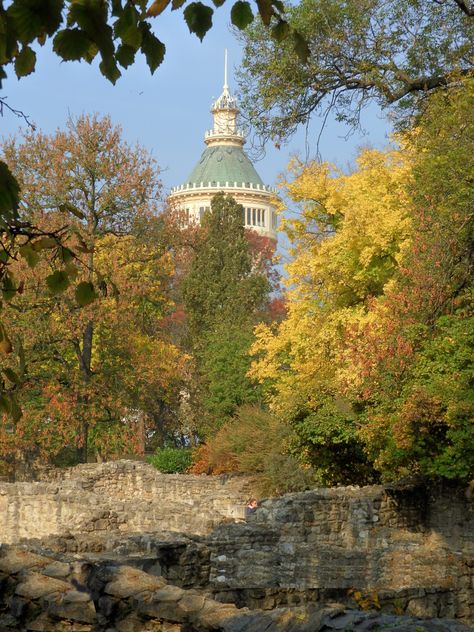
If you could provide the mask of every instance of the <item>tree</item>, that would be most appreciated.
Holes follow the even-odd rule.
[[[251,362],[248,353],[252,336],[252,329],[268,302],[270,284],[267,276],[265,258],[259,261],[260,267],[252,256],[251,246],[245,233],[243,221],[243,208],[230,196],[218,194],[212,200],[210,213],[205,214],[202,223],[202,231],[189,272],[183,283],[184,306],[189,328],[190,343],[195,357],[200,405],[207,416],[204,423],[200,423],[202,434],[209,434],[222,424],[240,404],[255,400],[258,396],[257,390],[245,376]]]
[[[412,207],[412,239],[401,261],[396,281],[371,308],[372,321],[350,332],[348,357],[355,367],[354,375],[360,376],[347,384],[366,412],[361,431],[372,459],[387,477],[414,472],[467,479],[474,475],[472,377],[472,350],[473,328],[472,311],[474,259],[473,172],[473,80],[466,80],[448,92],[433,95],[416,127],[403,135],[404,150],[412,175],[407,185]]]
[[[140,147],[132,148],[120,139],[120,129],[113,126],[109,118],[82,116],[77,121],[69,120],[67,132],[58,132],[50,137],[29,131],[20,146],[12,139],[4,147],[6,157],[21,183],[23,192],[19,211],[25,219],[38,226],[54,229],[68,216],[71,244],[63,241],[52,261],[28,261],[50,270],[46,289],[36,282],[37,268],[33,272],[24,260],[16,263],[16,275],[23,280],[24,292],[13,300],[12,307],[23,316],[10,321],[10,328],[20,337],[25,338],[26,359],[38,363],[39,373],[30,366],[27,412],[23,423],[33,428],[40,419],[65,421],[58,426],[77,433],[76,442],[86,460],[89,440],[102,452],[110,451],[112,441],[111,428],[122,429],[116,436],[120,442],[129,430],[122,422],[131,411],[152,412],[146,388],[154,389],[155,401],[166,391],[180,365],[180,353],[157,332],[157,323],[169,309],[167,290],[173,269],[168,244],[163,243],[160,221],[155,215],[160,187],[154,162]],[[69,285],[74,250],[83,256],[75,259],[74,275],[80,281],[74,291]],[[41,385],[49,383],[54,392],[49,392],[46,403],[41,401]],[[31,332],[32,314],[41,326]],[[44,357],[45,346],[50,353]]]
[[[36,59],[35,44],[44,45],[49,38],[53,38],[53,50],[64,61],[83,60],[89,63],[99,55],[101,59],[99,66],[100,72],[114,84],[121,75],[119,67],[126,68],[132,64],[138,51],[143,53],[152,74],[163,61],[166,46],[152,33],[151,22],[170,5],[173,11],[184,5],[183,0],[153,0],[147,9],[147,0],[12,0],[5,9],[3,0],[0,0],[0,88],[7,75],[6,68],[12,66],[18,79],[35,71]],[[36,258],[31,249],[44,255],[44,251],[51,252],[53,258],[62,247],[62,239],[68,227],[52,233],[46,233],[23,219],[17,210],[20,199],[18,182],[5,162],[0,160],[0,238],[3,248],[0,258],[0,289],[5,299],[9,300],[22,289],[13,276],[11,264],[21,256],[31,261]],[[273,16],[277,21],[275,36],[289,35],[302,60],[307,57],[307,47],[301,36],[286,24],[282,0],[257,0],[257,11],[268,26]],[[200,2],[192,2],[182,11],[190,31],[202,39],[212,25],[213,8]],[[9,366],[6,372],[15,379],[14,387],[8,386],[10,380],[0,382],[0,407],[17,420],[21,414],[14,389],[20,388],[22,377],[22,360],[19,352],[16,372]],[[240,29],[245,28],[254,18],[252,7],[246,0],[237,0],[232,7],[231,22]],[[74,252],[72,251],[69,266],[51,280],[58,292],[74,279]],[[0,115],[6,109],[29,120],[25,114],[8,103],[5,97],[0,97]],[[9,335],[2,324],[0,328],[0,338],[8,354],[13,349]],[[82,285],[78,295],[94,295],[94,287]],[[222,5],[225,0],[214,2],[216,7]]]
[[[396,105],[403,114],[421,105],[427,93],[454,85],[460,77],[473,73],[474,9],[462,0],[430,1],[410,0],[303,0],[288,9],[288,21],[308,41],[309,55],[307,63],[301,63],[288,41],[272,39],[267,30],[257,23],[243,33],[245,49],[240,79],[243,109],[260,138],[279,143],[289,138],[298,125],[306,123],[314,112],[323,115],[332,109],[338,119],[357,126],[362,108],[372,101],[384,108]]]
[[[182,0],[136,0],[13,0],[6,9],[0,3],[0,83],[6,76],[5,66],[13,64],[16,76],[20,78],[34,72],[37,55],[31,45],[37,43],[43,46],[48,39],[53,37],[53,50],[64,61],[83,60],[89,63],[99,54],[100,58],[100,72],[114,84],[121,75],[119,67],[126,68],[132,64],[138,51],[143,54],[152,74],[162,62],[165,54],[165,45],[152,32],[151,24],[153,19],[158,16],[170,5],[173,11],[181,8],[186,3]],[[196,34],[201,40],[212,25],[213,8],[200,2],[192,2],[185,7],[183,15],[191,33]],[[258,0],[257,11],[267,25],[273,16],[285,31],[289,29],[284,19],[284,8],[280,0]],[[249,2],[238,0],[232,7],[231,20],[236,27],[243,28],[253,21],[253,12]],[[225,0],[215,3],[215,7],[221,6]]]
[[[400,149],[386,153],[366,151],[360,155],[357,169],[349,175],[338,173],[323,164],[293,165],[294,180],[286,184],[291,197],[302,205],[300,217],[287,221],[287,230],[293,245],[294,261],[289,265],[288,316],[276,328],[258,327],[251,374],[265,387],[272,411],[293,427],[293,451],[311,461],[322,483],[362,482],[379,477],[390,479],[413,473],[468,480],[474,475],[473,374],[473,196],[473,79],[466,79],[448,91],[433,93],[415,127],[399,136]]]
[[[345,394],[343,387],[352,374],[345,362],[345,331],[367,317],[367,307],[371,300],[383,293],[396,271],[410,228],[408,199],[403,188],[407,172],[400,152],[364,150],[358,158],[358,168],[348,176],[329,164],[291,162],[286,190],[299,207],[298,217],[282,222],[290,239],[292,260],[287,266],[287,317],[277,326],[259,325],[256,330],[256,341],[252,348],[254,359],[250,374],[265,389],[271,410],[292,427],[292,452],[314,467],[319,483],[326,484],[372,481],[374,471],[364,452],[364,443],[358,435],[357,401]]]

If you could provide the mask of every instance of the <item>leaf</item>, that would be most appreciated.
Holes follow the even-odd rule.
[[[71,203],[67,202],[59,205],[58,209],[62,212],[67,212],[72,214],[76,217],[80,219],[85,219],[85,214],[79,209],[74,205]]]
[[[293,31],[293,37],[294,43],[293,47],[295,52],[299,58],[302,63],[307,63],[311,53],[307,42],[305,38],[297,31]]]
[[[101,72],[114,85],[121,75],[114,56],[115,52],[114,35],[113,29],[108,23],[108,12],[109,4],[103,0],[75,0],[70,5],[67,22],[70,27],[76,23],[88,35],[100,52],[102,59],[99,68]],[[87,62],[95,56],[94,49],[90,47]]]
[[[9,25],[8,30],[17,34],[18,38],[23,44],[27,44],[37,39],[40,44],[44,43],[46,37],[54,34],[60,26],[62,18],[61,14],[64,4],[64,0],[14,0],[7,10],[7,14],[11,21]]]
[[[10,274],[8,272],[4,274],[2,288],[2,293],[4,300],[8,302],[14,298],[17,292],[17,288]]]
[[[185,4],[186,0],[172,0],[172,9],[173,11],[178,9],[182,7]]]
[[[21,380],[19,376],[10,368],[4,368],[3,371],[4,374],[7,378],[12,384],[19,385],[21,384]]]
[[[3,336],[0,342],[0,352],[2,353],[9,354],[13,351],[13,347],[10,340],[6,334],[4,330],[3,332]]]
[[[8,396],[10,400],[10,415],[14,422],[16,422],[20,420],[22,416],[22,412],[20,407],[13,393],[10,393]]]
[[[4,392],[0,393],[0,412],[7,413],[5,414],[10,414],[11,408],[10,399]]]
[[[142,30],[142,41],[141,50],[145,57],[151,72],[153,74],[156,69],[163,61],[166,49],[165,45],[156,37],[151,33],[149,24],[141,23],[140,27]]]
[[[73,251],[72,251],[68,248],[64,246],[60,246],[60,253],[62,261],[66,264],[73,261],[75,257]]]
[[[10,257],[10,256],[7,251],[8,250],[2,249],[4,250],[0,251],[0,263],[6,263],[9,261]]]
[[[80,282],[76,288],[75,293],[76,302],[82,307],[83,307],[93,302],[97,297],[95,289],[92,283],[88,282]]]
[[[257,4],[260,16],[265,26],[269,26],[272,17],[274,12],[271,0],[257,0]]]
[[[15,71],[18,78],[29,75],[34,71],[36,62],[36,53],[28,46],[23,46],[21,52],[16,56],[15,61]]]
[[[101,72],[111,83],[115,85],[116,81],[121,77],[121,73],[116,64],[114,58],[104,58],[99,65],[99,68]]]
[[[272,37],[278,42],[282,42],[286,38],[287,38],[290,32],[290,27],[286,21],[280,19],[278,22],[271,30]]]
[[[155,17],[161,14],[164,10],[170,3],[171,0],[155,0],[150,6],[147,11],[147,16],[154,17]]]
[[[30,244],[25,244],[19,248],[19,252],[20,256],[24,258],[30,268],[34,268],[37,264],[39,260],[39,255],[35,251]]]
[[[232,5],[231,14],[231,20],[232,24],[241,30],[245,29],[254,20],[254,16],[249,2],[243,0],[239,0]]]
[[[207,32],[212,26],[213,9],[199,2],[194,2],[187,6],[183,13],[186,22],[191,33],[195,33],[201,41]]]
[[[71,281],[75,280],[77,277],[79,273],[78,267],[71,261],[66,264],[64,269],[68,276]]]
[[[70,281],[67,272],[63,270],[58,270],[46,277],[46,283],[51,294],[53,295],[57,295],[65,291],[69,285]]]
[[[272,0],[272,5],[282,14],[286,13],[285,12],[285,7],[284,3],[280,0]]]
[[[41,0],[14,0],[7,10],[7,14],[12,20],[19,39],[22,43],[26,44],[31,42],[39,36],[43,30],[43,22],[41,14]]]
[[[135,7],[128,2],[114,25],[114,34],[121,40],[122,44],[130,46],[136,50],[140,47],[142,39],[142,34],[138,25],[139,14]]]
[[[6,164],[2,161],[0,161],[0,214],[12,217],[17,214],[13,212],[18,207],[20,189],[17,181]]]
[[[31,243],[31,247],[36,251],[47,249],[51,249],[57,247],[58,243],[56,239],[52,237],[45,236],[38,239]]]
[[[225,2],[225,0],[213,0],[213,4],[218,8],[224,4]]]
[[[91,252],[91,248],[88,246],[83,237],[79,231],[75,226],[72,231],[75,235],[78,243],[76,247],[75,245],[75,250],[86,254]]]
[[[136,53],[136,49],[127,45],[123,44],[118,47],[116,54],[116,58],[119,64],[124,68],[128,67],[134,63]]]
[[[79,28],[67,28],[58,32],[54,38],[53,43],[53,49],[56,54],[64,60],[67,61],[80,60],[87,57],[93,43],[87,34]]]

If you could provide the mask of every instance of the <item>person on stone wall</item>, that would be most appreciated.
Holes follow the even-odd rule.
[[[252,497],[247,501],[245,512],[245,515],[248,516],[256,512],[256,511],[258,507],[258,502],[256,498]]]

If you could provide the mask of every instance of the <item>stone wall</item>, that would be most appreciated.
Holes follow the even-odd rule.
[[[334,598],[344,601],[351,590],[360,593],[359,600],[374,604],[381,601],[401,611],[422,616],[457,617],[474,622],[474,506],[459,486],[406,486],[321,489],[265,501],[247,523],[218,527],[210,537],[211,561],[210,583],[217,597],[234,603],[269,608],[284,604],[296,604],[309,600],[322,601]]]
[[[114,555],[147,571],[150,567],[176,585],[209,591],[218,601],[268,610],[277,607],[335,601],[351,605],[355,603],[426,617],[448,617],[474,623],[474,503],[460,486],[416,484],[320,489],[263,501],[255,514],[244,520],[241,513],[245,498],[252,494],[251,481],[241,478],[177,476],[161,475],[149,466],[131,461],[77,467],[34,484],[5,484],[0,486],[0,541],[16,542],[21,538],[43,538],[41,545],[62,552]],[[180,532],[188,536],[173,534],[164,535],[164,531]],[[46,535],[63,535],[47,540]]]
[[[252,486],[250,480],[240,477],[228,478],[224,476],[215,477],[160,474],[154,467],[143,463],[128,461],[117,461],[101,464],[84,465],[64,470],[55,470],[44,475],[45,480],[33,483],[0,483],[0,543],[12,543],[24,538],[35,538],[68,532],[75,533],[111,532],[115,530],[130,532],[165,530],[201,534],[210,532],[216,525],[224,521],[242,518],[246,498],[251,494]]]

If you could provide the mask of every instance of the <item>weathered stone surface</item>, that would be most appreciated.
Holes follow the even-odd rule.
[[[245,499],[254,492],[251,481],[242,477],[220,477],[176,475],[163,475],[151,466],[144,463],[123,460],[96,465],[83,465],[64,470],[54,470],[45,475],[45,482],[27,483],[0,483],[0,507],[6,506],[6,511],[0,511],[0,543],[16,543],[22,538],[43,538],[51,534],[80,533],[107,533],[113,530],[127,532],[154,531],[160,529],[177,532],[185,531],[200,534],[208,533],[219,523],[228,520],[240,520],[244,518]]]
[[[31,572],[26,575],[24,580],[19,583],[16,588],[15,593],[30,600],[34,600],[42,598],[52,594],[61,593],[68,591],[72,588],[69,583],[34,572]]]
[[[4,549],[0,549],[0,572],[7,574],[15,574],[23,570],[37,567],[42,568],[55,560],[53,560],[36,554],[30,551],[23,549],[18,549],[14,548]]]
[[[113,580],[106,584],[105,591],[107,593],[122,598],[126,598],[141,592],[158,590],[164,586],[166,582],[162,578],[150,575],[136,568],[124,566],[114,570],[113,576]]]
[[[89,465],[65,471],[53,482],[0,485],[0,495],[7,510],[0,513],[0,535],[15,539],[35,533],[41,539],[25,541],[24,547],[0,546],[0,611],[5,629],[11,616],[18,626],[34,625],[51,632],[85,626],[96,632],[116,630],[121,625],[142,632],[155,625],[180,626],[180,632],[204,632],[214,630],[261,632],[336,630],[369,630],[382,623],[395,631],[414,630],[419,621],[429,620],[429,631],[459,630],[438,617],[456,619],[469,623],[474,622],[474,505],[459,486],[408,484],[362,488],[316,489],[262,502],[258,511],[246,521],[236,519],[250,487],[244,480],[162,475],[144,464],[119,462],[97,466]],[[355,607],[380,608],[384,613],[362,614]],[[336,601],[342,604],[325,612],[324,605]],[[417,615],[420,619],[401,619],[394,614]],[[187,529],[187,535],[175,533],[177,529]],[[237,610],[246,605],[252,610]]]

